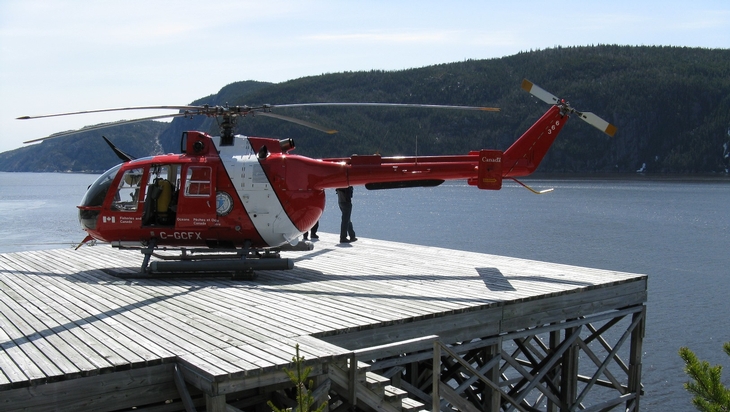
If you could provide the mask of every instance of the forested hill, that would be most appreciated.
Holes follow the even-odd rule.
[[[338,134],[328,135],[293,124],[259,116],[239,119],[236,132],[248,135],[296,139],[296,153],[317,157],[338,157],[355,153],[393,155],[463,154],[479,148],[505,149],[548,109],[548,105],[534,98],[519,87],[524,77],[568,102],[578,110],[593,112],[617,126],[618,132],[612,139],[577,119],[570,120],[537,171],[574,173],[609,172],[634,172],[645,163],[647,172],[682,173],[724,173],[728,165],[728,148],[730,140],[730,50],[668,47],[638,47],[601,45],[532,51],[497,59],[473,60],[398,71],[377,71],[334,73],[302,78],[277,84],[248,81],[230,84],[217,93],[192,103],[241,105],[278,104],[309,102],[380,102],[493,106],[502,109],[499,113],[443,110],[377,108],[348,108],[278,109],[276,113],[295,117],[339,130]],[[97,151],[108,150],[100,135],[115,136],[114,142],[123,150],[136,155],[179,151],[180,132],[193,129],[218,134],[217,127],[210,119],[175,119],[171,124],[148,123],[147,144],[141,144],[139,130],[110,129],[93,132],[98,138],[86,138],[85,146]],[[88,156],[86,150],[60,156],[57,152],[67,138],[59,138],[37,145],[0,154],[0,171],[74,171],[103,170],[118,162],[114,157]],[[29,159],[44,159],[32,164]]]

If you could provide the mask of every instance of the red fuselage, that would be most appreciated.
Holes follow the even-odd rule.
[[[528,175],[535,170],[567,119],[554,105],[519,139],[506,151],[488,150],[474,151],[464,155],[408,157],[385,157],[370,155],[331,159],[314,159],[288,153],[290,147],[275,139],[237,136],[231,145],[222,146],[218,140],[200,132],[186,132],[186,153],[155,156],[126,162],[106,172],[90,187],[79,208],[81,225],[91,238],[125,245],[194,246],[225,248],[248,246],[256,248],[276,247],[286,243],[295,243],[300,235],[311,228],[321,216],[325,202],[324,189],[361,185],[371,188],[383,188],[434,185],[446,180],[466,179],[469,183],[482,189],[501,189],[502,179]]]

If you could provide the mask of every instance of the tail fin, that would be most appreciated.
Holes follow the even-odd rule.
[[[550,147],[568,119],[567,115],[562,114],[559,106],[553,106],[534,124],[514,143],[504,152],[502,159],[502,177],[516,177],[529,175],[535,171],[544,157]]]
[[[541,100],[553,106],[505,152],[503,158],[503,177],[515,177],[528,175],[534,172],[568,119],[570,114],[575,113],[581,119],[612,137],[616,132],[616,127],[591,112],[580,112],[575,109],[564,99],[560,99],[524,78],[522,88]]]

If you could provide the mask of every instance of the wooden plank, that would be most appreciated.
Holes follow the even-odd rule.
[[[284,370],[277,370],[264,374],[249,376],[241,376],[218,382],[216,386],[216,390],[218,394],[225,394],[238,392],[254,388],[258,388],[292,382]],[[322,364],[312,365],[311,377],[323,375],[323,368]]]
[[[614,286],[565,295],[552,296],[536,300],[525,301],[505,306],[505,313],[502,328],[503,332],[513,331],[523,328],[541,325],[569,318],[574,318],[617,308],[639,304],[646,301],[645,281],[639,281],[628,283],[622,283]]]
[[[12,383],[9,377],[7,372],[2,368],[0,368],[0,390],[9,389]],[[4,361],[9,361],[9,360],[3,350],[0,354],[0,365],[4,365]]]
[[[13,359],[30,378],[30,383],[45,382],[49,379],[58,379],[66,373],[73,374],[79,373],[78,369],[62,369],[52,360],[56,357],[63,358],[62,354],[57,351],[44,337],[33,330],[19,314],[5,304],[12,300],[0,300],[0,324],[19,350],[10,352],[10,347],[4,349],[10,353]],[[62,367],[68,367],[67,363],[63,362]]]
[[[211,337],[202,337],[193,329],[189,329],[183,324],[166,314],[164,305],[158,305],[157,302],[169,299],[171,295],[160,294],[152,298],[144,299],[136,299],[123,293],[124,289],[116,285],[104,285],[106,286],[88,289],[88,293],[93,293],[96,304],[106,307],[105,311],[109,311],[116,318],[116,314],[120,315],[119,321],[127,324],[130,319],[130,325],[135,329],[147,330],[144,334],[150,337],[157,345],[175,353],[181,348],[183,352],[194,352],[210,348]],[[91,276],[85,272],[79,275],[84,277]],[[155,311],[160,307],[164,311]],[[86,285],[90,284],[87,280]]]
[[[277,365],[263,359],[255,354],[250,353],[250,350],[237,347],[216,350],[214,353],[228,362],[236,366],[238,370],[231,373],[231,376],[250,375],[261,374],[264,369],[274,367]]]
[[[122,366],[132,367],[136,365],[159,362],[161,356],[148,354],[148,349],[156,346],[148,342],[144,345],[144,339],[135,339],[134,341],[120,340],[120,335],[116,326],[103,315],[100,319],[96,314],[96,309],[85,313],[75,309],[80,305],[86,305],[86,302],[97,303],[93,291],[83,292],[77,287],[84,282],[68,283],[69,278],[58,278],[54,276],[41,276],[47,283],[44,288],[52,291],[51,296],[67,298],[56,307],[60,310],[72,312],[71,318],[78,317],[82,329],[92,334],[93,338],[103,343],[96,346],[98,352],[105,358],[113,363],[115,368]],[[60,264],[52,268],[58,274],[67,274],[74,271]],[[104,332],[100,333],[92,324],[99,326],[98,320],[112,323],[109,328],[102,328]],[[58,262],[63,260],[45,259],[37,259],[41,261],[53,261]],[[142,353],[141,357],[132,351],[135,350]],[[144,346],[137,344],[138,340],[143,342]],[[93,340],[88,341],[93,344]],[[117,356],[122,356],[121,360]]]
[[[7,391],[0,391],[0,411],[45,410],[73,411],[77,410],[92,411],[101,411],[113,409],[120,409],[173,399],[179,397],[173,380],[174,364],[169,364],[104,374]]]
[[[60,310],[66,311],[80,326],[84,330],[103,344],[97,349],[105,358],[116,360],[115,367],[147,364],[151,361],[158,362],[161,358],[173,356],[172,354],[159,349],[158,345],[150,341],[144,336],[149,333],[134,331],[134,325],[129,329],[125,322],[120,322],[117,315],[123,316],[124,312],[105,305],[103,300],[91,290],[80,287],[78,282],[69,283],[67,279],[58,279],[54,277],[49,277],[47,288],[58,296],[64,296],[69,303],[59,306]],[[123,360],[119,360],[114,356],[121,356]],[[150,352],[157,349],[157,353]]]
[[[320,359],[328,360],[342,357],[344,355],[349,356],[350,350],[332,344],[312,336],[304,335],[289,339],[282,339],[283,342],[288,343],[294,348],[298,343],[300,346],[300,350],[313,356]]]
[[[1,375],[0,391],[12,389],[14,383],[27,382],[29,378],[19,366],[16,363],[13,359],[10,354],[3,349],[0,353],[0,367]]]
[[[25,307],[27,309],[49,329],[59,336],[64,342],[58,347],[80,371],[84,377],[113,367],[113,363],[109,360],[109,356],[102,356],[97,352],[98,348],[102,343],[85,334],[78,336],[79,332],[83,332],[77,325],[61,313],[66,302],[56,302],[53,295],[45,295],[39,289],[47,290],[46,285],[40,286],[38,282],[29,281],[21,278],[13,279],[6,277],[7,285],[15,285],[24,290],[31,299]]]
[[[186,295],[184,300],[172,300],[171,303],[176,304],[185,311],[191,312],[214,322],[224,329],[232,333],[240,332],[241,340],[262,340],[285,334],[296,334],[302,332],[296,328],[296,325],[281,322],[280,316],[274,316],[249,295],[243,295],[245,300],[239,299],[239,295],[232,291],[238,285],[233,281],[228,281],[216,279],[202,281],[181,280],[179,284],[192,288],[196,292]],[[244,310],[246,314],[246,321],[241,323],[241,314]]]
[[[286,363],[285,358],[279,356],[273,355],[266,351],[251,345],[247,345],[240,347],[233,347],[222,350],[229,355],[238,357],[247,363],[253,365],[253,367],[245,371],[248,373],[255,372],[259,373]]]
[[[429,335],[437,335],[447,342],[457,342],[477,337],[484,337],[499,334],[502,317],[502,306],[498,305],[493,307],[475,311],[432,318],[380,327],[370,330],[365,330],[349,333],[327,336],[319,336],[320,339],[332,344],[353,350],[372,347],[387,344],[394,341],[403,341]]]

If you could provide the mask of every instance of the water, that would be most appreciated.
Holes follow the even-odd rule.
[[[81,174],[30,173],[0,173],[0,252],[9,252],[67,247],[73,244],[79,244],[87,234],[81,230],[78,220],[78,211],[76,207],[79,203],[89,185],[96,179],[97,175]]]
[[[730,292],[730,181],[660,181],[637,178],[632,180],[530,180],[529,184],[537,189],[555,188],[554,193],[535,195],[513,183],[507,183],[501,191],[480,191],[461,182],[449,182],[439,187],[376,191],[355,188],[353,223],[358,236],[472,251],[649,275],[649,292],[643,360],[643,410],[694,411],[690,397],[681,386],[687,379],[677,352],[680,346],[690,346],[700,358],[726,367],[724,381],[729,384],[730,359],[722,352],[722,343],[730,340],[730,326],[726,306]],[[86,234],[79,228],[75,207],[95,175],[0,173],[0,252],[66,247],[81,241]],[[328,191],[327,209],[321,221],[320,231],[338,232],[339,212],[334,191]]]
[[[649,275],[646,334],[643,349],[643,382],[646,395],[642,399],[642,411],[694,411],[690,397],[681,385],[688,380],[677,352],[680,346],[688,346],[704,360],[725,366],[724,382],[729,385],[730,359],[722,352],[722,343],[730,340],[730,323],[726,306],[730,292],[730,181],[678,182],[640,179],[631,180],[530,180],[529,184],[537,189],[556,188],[552,193],[537,196],[512,182],[498,192],[480,191],[461,182],[449,182],[439,187],[383,191],[368,191],[357,187],[354,196],[353,223],[358,236],[405,242]],[[339,213],[334,196],[330,196],[319,230],[337,232],[339,227]]]

